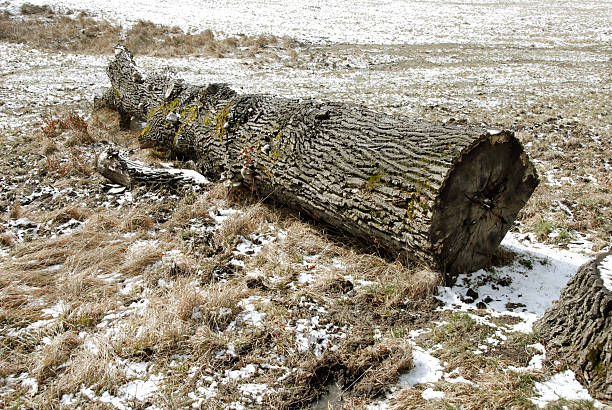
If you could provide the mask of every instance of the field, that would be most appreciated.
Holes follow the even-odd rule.
[[[0,1],[0,328],[0,408],[395,408],[590,408],[610,405],[593,400],[564,361],[546,351],[546,342],[532,328],[580,265],[609,248],[612,237],[612,30],[612,2],[486,1],[479,2],[339,1],[308,5],[295,2],[230,1],[220,5],[188,0],[179,8],[168,2],[109,1],[103,6],[76,0],[49,2]],[[143,71],[169,70],[191,83],[227,82],[238,91],[359,103],[376,110],[442,122],[460,122],[514,130],[536,165],[541,183],[521,213],[490,268],[459,276],[455,285],[444,284],[441,275],[418,263],[382,255],[375,245],[347,237],[278,204],[264,202],[245,189],[228,187],[222,180],[178,190],[115,187],[95,171],[97,155],[111,145],[127,151],[131,157],[156,166],[185,167],[162,152],[137,147],[138,130],[119,131],[117,113],[93,108],[93,97],[110,85],[104,70],[118,41],[130,47]]]

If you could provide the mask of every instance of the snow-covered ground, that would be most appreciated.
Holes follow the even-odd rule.
[[[555,248],[531,241],[530,236],[509,232],[501,244],[519,255],[513,264],[491,270],[480,270],[472,273],[459,275],[456,286],[441,289],[440,298],[445,304],[447,309],[469,310],[478,308],[479,303],[484,303],[487,309],[494,315],[509,315],[521,318],[521,322],[513,327],[515,331],[532,332],[532,325],[559,296],[561,290],[581,265],[589,260],[589,243],[572,251]]]
[[[525,46],[535,45],[552,47],[567,43],[588,44],[612,40],[610,9],[610,1],[556,1],[553,8],[547,0],[522,0],[509,2],[494,0],[477,2],[384,0],[328,0],[312,2],[293,0],[230,0],[222,2],[207,0],[184,0],[179,3],[169,0],[152,2],[141,0],[120,1],[54,0],[53,4],[77,10],[85,10],[99,16],[128,26],[139,20],[149,20],[157,24],[176,25],[189,32],[209,29],[227,34],[260,34],[267,33],[315,42],[376,44],[472,43],[486,45],[496,44],[512,39],[516,45]],[[10,9],[16,10],[22,3],[47,4],[45,0],[8,1]],[[593,24],[586,29],[581,24],[584,18],[593,19]]]
[[[596,68],[610,62],[609,45],[612,40],[612,1],[571,1],[504,1],[486,0],[481,2],[336,0],[314,2],[249,0],[218,2],[188,0],[177,2],[56,0],[53,5],[92,12],[94,16],[129,25],[141,19],[197,31],[209,28],[224,35],[269,33],[318,44],[334,44],[333,52],[296,68],[277,61],[258,66],[247,60],[206,58],[165,59],[136,56],[137,64],[146,71],[169,67],[190,83],[227,82],[242,92],[264,92],[290,97],[313,97],[357,103],[404,114],[421,114],[424,106],[434,105],[459,114],[478,108],[496,113],[543,105],[554,98],[573,99],[574,87],[587,94],[610,90],[609,73]],[[495,334],[474,354],[486,354],[488,348],[503,342],[509,332],[528,332],[580,266],[592,255],[586,239],[565,249],[537,243],[532,235],[509,233],[502,244],[518,254],[511,265],[461,275],[454,286],[437,289],[444,310],[464,312],[479,323],[495,329]],[[66,106],[86,113],[93,94],[109,83],[104,72],[109,57],[52,53],[32,50],[22,45],[0,43],[0,130],[21,130],[40,121],[41,115]],[[129,376],[115,393],[95,392],[88,386],[63,396],[60,404],[75,407],[84,398],[120,408],[130,408],[133,400],[146,401],[163,389],[164,375],[156,372],[150,362],[125,361],[113,363]],[[197,379],[196,389],[189,393],[196,406],[217,395],[219,382],[238,382],[246,403],[256,406],[274,389],[264,384],[249,382],[257,372],[272,368],[290,375],[281,357],[271,353],[265,361]],[[434,349],[424,349],[414,341],[422,332],[412,334],[414,369],[401,377],[397,389],[428,385],[421,395],[426,401],[444,398],[444,393],[431,386],[438,381],[472,384],[459,373],[445,373]],[[318,355],[338,344],[351,330],[332,323],[319,323],[319,315],[291,321],[286,330],[295,334],[296,351]],[[120,333],[124,322],[147,312],[147,288],[141,276],[120,282],[120,293],[140,296],[140,300],[107,313],[97,326],[97,331],[112,338]],[[591,399],[569,370],[537,383],[533,404],[540,406],[563,397],[569,399]],[[231,262],[240,267],[285,233],[273,227],[267,231],[240,237]],[[233,308],[238,312],[228,328],[259,327],[267,318],[268,298],[244,297]],[[41,311],[41,318],[24,328],[23,332],[56,326],[67,307],[61,301]],[[39,234],[44,226],[25,217],[8,221],[6,227],[19,241]],[[220,208],[211,214],[212,226],[192,221],[191,232],[216,232],[237,210]],[[25,373],[3,379],[0,394],[21,384],[34,394],[40,389],[32,375]],[[323,271],[303,269],[287,286],[293,290],[315,285]],[[533,354],[527,367],[510,369],[516,371],[540,369],[546,353],[543,345],[530,345]],[[107,193],[108,205],[129,206],[134,200],[129,192]],[[485,67],[463,61],[465,49],[476,50],[489,60]],[[296,308],[325,314],[325,308],[306,298],[299,298]],[[596,110],[572,114],[571,121],[606,117]],[[101,352],[95,338],[82,335],[84,347],[94,354]],[[219,358],[236,358],[235,346],[230,342],[217,352]],[[612,262],[608,259],[601,273],[608,288],[612,287]],[[153,240],[133,243],[129,253],[160,245]],[[33,195],[59,195],[68,191],[42,186]],[[57,231],[65,234],[79,228],[83,223],[72,219]],[[166,252],[161,263],[170,265],[186,255]],[[0,8],[16,11],[24,1],[0,1]],[[513,325],[495,325],[493,319],[506,315],[517,319]],[[507,105],[512,93],[522,93],[527,103]],[[549,184],[563,185],[553,177],[558,169],[545,174]],[[171,289],[175,284],[160,278],[156,286]],[[215,314],[221,318],[232,313],[231,308],[220,308]],[[262,278],[259,271],[248,271],[245,277]],[[203,313],[194,308],[190,317],[197,321]],[[572,215],[572,210],[559,202],[558,208]],[[303,263],[315,267],[316,255]],[[389,402],[382,401],[371,408],[385,408]],[[454,44],[450,53],[443,48],[446,43]],[[111,282],[120,280],[111,276],[99,278]],[[30,0],[35,4],[47,4],[44,0]],[[410,44],[424,47],[403,49]],[[286,279],[272,276],[271,282]],[[458,92],[459,87],[470,90],[466,93]]]
[[[501,244],[517,253],[513,264],[499,268],[479,271],[459,276],[456,285],[449,287],[439,287],[439,299],[445,304],[439,309],[467,313],[479,323],[497,330],[495,336],[488,338],[485,344],[479,346],[474,354],[485,354],[493,346],[498,345],[507,339],[506,332],[531,332],[533,324],[559,296],[561,290],[582,264],[589,260],[590,253],[588,243],[572,251],[564,250],[531,242],[528,235],[509,233]],[[419,384],[429,386],[442,379],[451,383],[475,384],[454,372],[444,373],[441,361],[432,355],[440,346],[426,350],[413,343],[414,368],[400,378],[400,386],[409,387]],[[535,390],[537,394],[529,400],[542,409],[549,403],[560,399],[573,400],[589,400],[594,402],[595,407],[604,407],[601,403],[593,399],[588,392],[576,379],[574,372],[567,370],[552,376],[548,381],[536,383]],[[525,368],[511,367],[507,370],[519,372],[542,369],[542,362],[546,356],[546,349],[539,343],[530,346],[536,351]],[[420,393],[425,400],[444,398],[446,393],[428,387]],[[519,318],[518,322],[512,325],[495,325],[490,319],[502,316],[509,316]],[[385,400],[369,406],[370,410],[387,408],[389,401]],[[480,308],[486,311],[485,315],[477,315],[468,313]],[[413,339],[430,330],[410,332]]]
[[[244,93],[261,93],[300,98],[318,98],[366,105],[378,110],[414,116],[432,115],[429,111],[465,116],[472,112],[497,113],[511,117],[517,108],[528,111],[553,98],[563,100],[567,98],[567,84],[578,81],[580,89],[594,97],[606,80],[605,72],[598,69],[610,57],[588,50],[550,50],[550,62],[540,62],[538,69],[547,78],[535,77],[529,65],[514,63],[512,59],[525,58],[541,60],[542,52],[525,52],[509,49],[507,53],[475,49],[463,50],[457,45],[447,52],[467,54],[447,61],[435,61],[448,51],[433,46],[415,50],[394,49],[389,47],[362,50],[352,46],[348,49],[332,50],[321,55],[313,54],[315,59],[301,67],[294,67],[279,61],[260,66],[238,58],[159,58],[136,56],[137,65],[145,72],[170,69],[187,82],[198,84],[223,82]],[[0,67],[0,100],[0,129],[16,129],[34,121],[40,121],[41,115],[65,106],[83,110],[103,87],[111,86],[104,71],[110,57],[51,53],[28,49],[21,45],[0,43],[0,57],[7,63]],[[579,113],[581,121],[604,120],[594,111]],[[518,92],[524,94],[525,100],[518,106],[510,102]],[[575,68],[574,64],[580,64],[579,79]],[[594,104],[603,104],[599,99]]]
[[[440,288],[439,297],[444,304],[442,309],[463,312],[485,307],[487,314],[483,316],[471,315],[477,322],[508,331],[530,333],[534,322],[558,299],[562,289],[574,275],[579,267],[590,259],[590,244],[586,242],[578,245],[571,251],[548,246],[532,241],[529,235],[508,233],[501,245],[518,254],[512,265],[460,275],[455,286]],[[549,381],[535,384],[538,395],[530,400],[542,409],[550,402],[562,399],[573,400],[593,400],[586,389],[576,380],[574,372],[569,370],[553,375]],[[425,383],[430,382],[438,370],[430,355],[420,361],[425,363],[417,379]],[[540,344],[531,346],[540,351],[532,357],[527,367],[510,369],[516,371],[542,368],[542,361],[546,354],[545,347]],[[517,317],[521,320],[511,326],[497,326],[488,319],[502,315]],[[495,337],[486,340],[494,345],[506,340],[504,334],[498,331]],[[488,350],[487,345],[481,345],[484,351],[476,351],[481,354]],[[599,401],[594,401],[596,407],[604,407]]]

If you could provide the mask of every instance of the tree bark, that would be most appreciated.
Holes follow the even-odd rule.
[[[204,175],[225,178],[248,185],[261,195],[299,209],[350,234],[367,239],[393,252],[400,251],[424,263],[451,274],[478,269],[485,266],[538,183],[537,174],[518,140],[508,131],[488,131],[480,127],[450,124],[442,125],[378,113],[361,106],[308,100],[279,98],[263,95],[240,95],[224,84],[212,84],[206,87],[188,85],[167,73],[143,75],[139,72],[129,51],[123,47],[117,47],[115,57],[106,70],[113,86],[114,104],[125,124],[131,117],[148,122],[139,139],[142,145],[164,147],[185,158],[194,160]]]
[[[113,182],[130,188],[137,185],[158,185],[176,188],[185,185],[205,185],[210,182],[202,175],[195,171],[188,169],[160,168],[150,167],[140,162],[131,160],[121,153],[113,149],[108,149],[100,154],[97,159],[96,169],[99,173]]]
[[[603,400],[612,400],[612,252],[608,252],[583,265],[563,290],[558,301],[537,321],[534,327],[546,343],[546,349],[566,360],[571,368],[586,384],[593,397]],[[604,275],[608,275],[608,285],[604,283]]]

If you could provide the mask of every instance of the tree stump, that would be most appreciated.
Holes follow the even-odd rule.
[[[186,159],[194,160],[202,174],[214,178],[220,177],[248,186],[260,195],[298,209],[351,235],[360,237],[393,252],[400,252],[450,275],[474,270],[489,264],[491,256],[538,183],[537,175],[521,144],[510,131],[489,131],[481,127],[453,124],[438,124],[375,112],[362,106],[311,100],[278,98],[264,95],[240,95],[224,84],[201,86],[189,85],[167,73],[140,74],[129,50],[119,46],[107,69],[112,86],[104,101],[119,111],[122,125],[136,119],[148,122],[140,137],[141,145],[163,147]]]
[[[537,321],[534,327],[546,343],[546,349],[562,357],[586,385],[593,397],[603,400],[612,400],[612,252],[608,252],[583,265],[563,290],[558,301]]]

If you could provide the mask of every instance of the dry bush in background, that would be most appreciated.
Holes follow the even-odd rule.
[[[247,57],[252,58],[260,55],[278,60],[280,53],[294,60],[298,57],[295,48],[299,47],[297,42],[286,38],[280,39],[272,35],[247,36],[242,34],[234,37],[216,38],[211,29],[198,33],[186,33],[178,27],[161,26],[147,21],[139,21],[127,30],[103,20],[96,20],[84,12],[56,10],[49,6],[38,6],[25,3],[20,10],[20,15],[13,16],[6,12],[0,15],[0,40],[16,43],[25,43],[31,47],[45,50],[87,54],[110,54],[118,43],[125,44],[135,55],[147,55],[161,57],[197,56],[224,57]]]
[[[74,16],[55,13],[47,6],[40,7],[34,6],[22,7],[23,16],[12,16],[7,13],[0,15],[0,40],[16,43],[24,43],[35,48],[46,50],[93,54],[110,53],[119,38],[121,30],[105,21],[97,21],[83,13]]]

